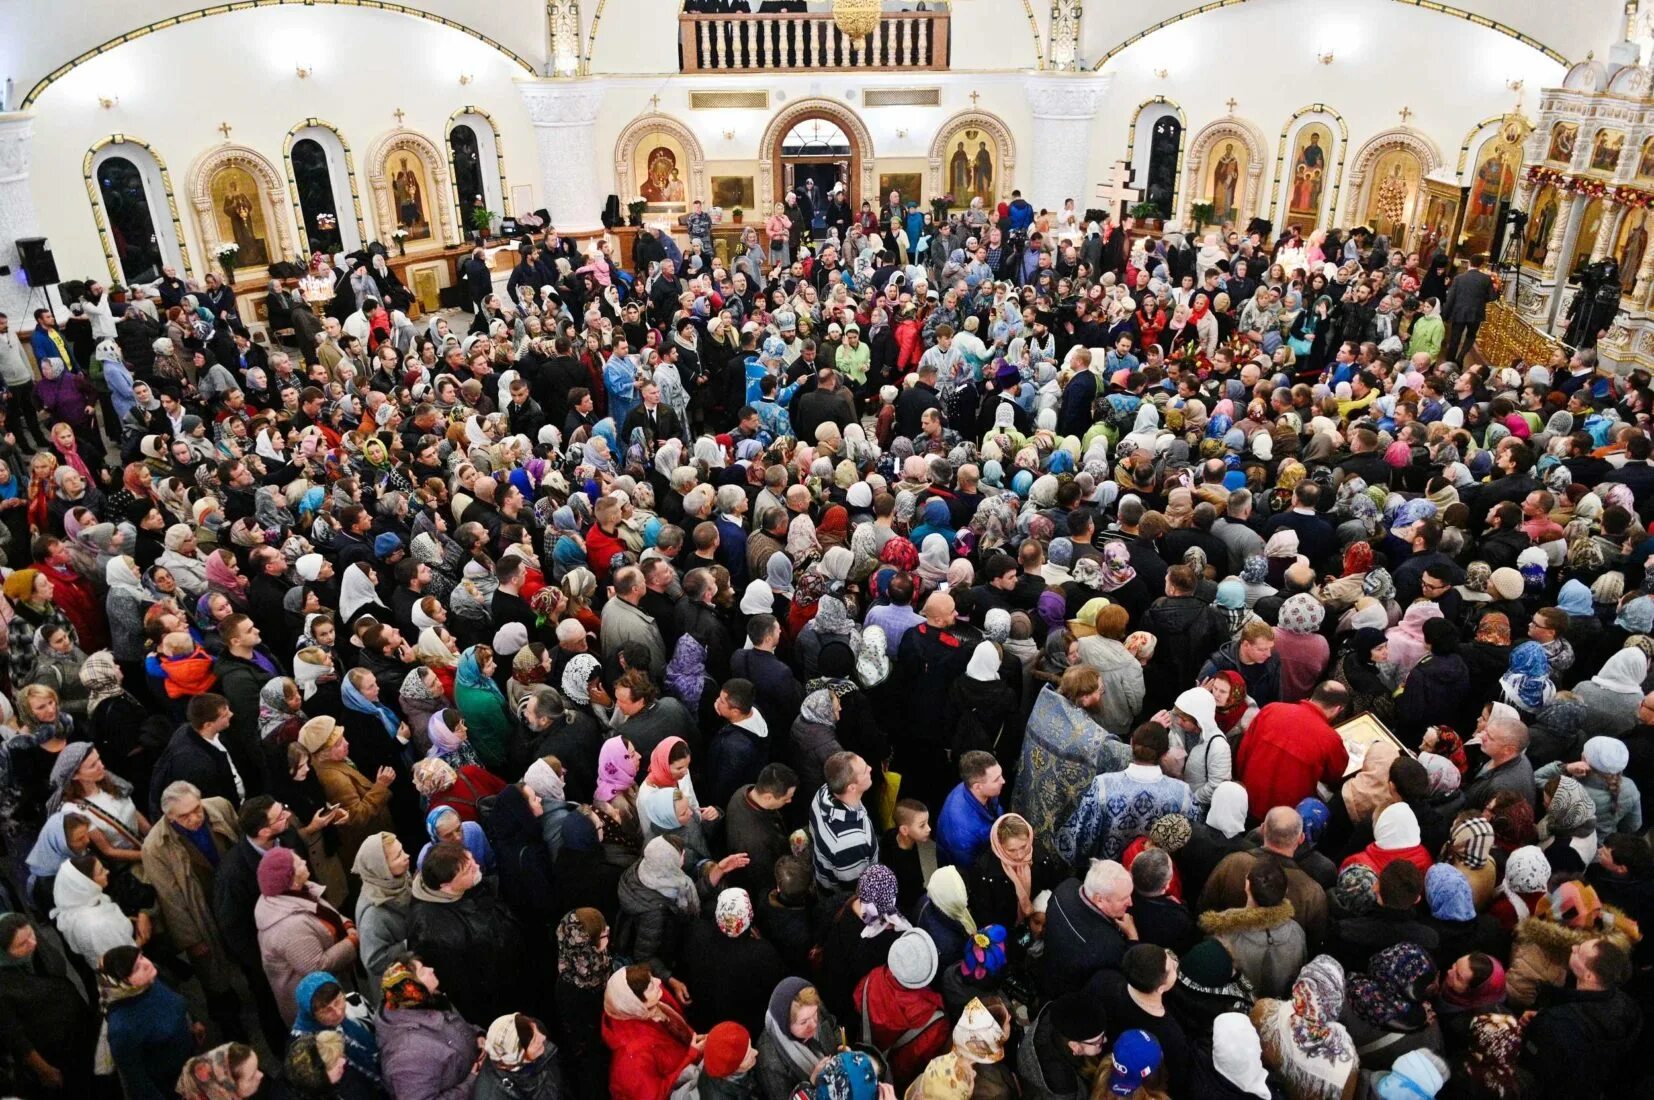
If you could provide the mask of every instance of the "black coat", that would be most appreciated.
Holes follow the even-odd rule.
[[[409,913],[408,944],[437,974],[455,1009],[468,1020],[493,1020],[504,1013],[519,1011],[530,1001],[527,988],[534,975],[521,964],[527,953],[522,928],[505,904],[480,885],[453,902],[437,903],[414,898]]]
[[[762,1035],[769,996],[786,973],[778,948],[752,931],[735,939],[724,934],[710,919],[704,917],[689,924],[684,936],[682,956],[675,974],[689,989],[693,999],[685,1011],[689,1022],[699,1031],[706,1032],[716,1024],[730,1019],[746,1027],[750,1035]]]
[[[980,852],[965,876],[970,910],[980,926],[996,923],[1012,930],[1019,922],[1016,888],[998,858],[989,847]],[[1055,889],[1066,876],[1066,869],[1055,857],[1036,849],[1031,875],[1030,898],[1037,897],[1042,891]]]
[[[737,790],[756,781],[759,773],[769,761],[770,752],[767,739],[761,739],[748,729],[727,723],[712,738],[707,752],[705,805],[721,808],[729,804]]]
[[[159,820],[163,817],[158,802],[160,795],[170,783],[181,780],[188,781],[198,788],[202,797],[221,797],[238,807],[242,799],[237,791],[229,756],[215,749],[187,724],[176,730],[157,760],[150,782],[151,802],[149,809],[152,820]],[[243,783],[248,778],[243,774]]]
[[[483,816],[482,823],[496,855],[503,899],[528,929],[547,929],[558,918],[552,859],[542,837],[539,819],[532,814],[519,785],[511,784],[503,790]]]
[[[264,975],[254,912],[260,893],[257,881],[257,870],[262,854],[244,837],[223,855],[214,876],[214,914],[230,954],[249,975]],[[295,828],[291,827],[276,839],[276,843],[300,855],[309,856],[308,846]]]

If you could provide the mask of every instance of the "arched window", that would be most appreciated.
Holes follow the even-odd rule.
[[[1150,152],[1145,187],[1144,200],[1157,206],[1163,219],[1172,217],[1177,179],[1177,171],[1183,133],[1183,125],[1175,115],[1165,115],[1154,122],[1150,138]]]
[[[296,195],[295,215],[309,249],[333,253],[360,249],[363,244],[347,150],[340,135],[328,124],[311,118],[289,132],[288,147],[289,170]]]
[[[468,235],[476,229],[472,212],[480,208],[501,216],[508,212],[502,187],[498,137],[491,119],[472,108],[466,108],[454,115],[449,122],[448,143],[461,233]]]
[[[176,229],[169,212],[170,193],[158,161],[142,143],[123,141],[110,143],[89,156],[88,172],[95,183],[96,199],[107,228],[107,250],[117,278],[129,284],[151,282],[161,277],[163,268],[169,265],[182,272],[185,267]]]
[[[326,153],[317,141],[307,138],[295,142],[291,152],[292,166],[302,217],[302,223],[311,248],[332,254],[343,250],[343,241],[339,229],[340,215],[333,191]]]
[[[486,208],[482,170],[476,134],[470,125],[460,124],[453,127],[449,135],[450,152],[462,229],[468,233],[475,228],[473,212],[479,208]]]
[[[786,134],[782,140],[782,156],[845,156],[851,153],[850,141],[841,128],[828,118],[810,118],[802,121]]]

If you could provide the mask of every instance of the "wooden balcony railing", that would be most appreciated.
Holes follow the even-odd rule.
[[[830,13],[717,15],[680,14],[680,71],[687,73],[738,73],[819,70],[887,70],[910,69],[945,70],[949,64],[949,12],[893,12],[885,14],[874,33],[863,39],[852,39],[839,32]]]

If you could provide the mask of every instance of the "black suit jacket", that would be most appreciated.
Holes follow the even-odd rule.
[[[651,424],[646,408],[640,404],[631,411],[624,422],[622,434],[623,439],[629,439],[634,429],[642,428],[647,438],[652,442],[673,438],[684,440],[683,426],[674,410],[663,403],[656,407],[656,420]]]
[[[1485,273],[1474,268],[1456,277],[1449,286],[1443,313],[1446,321],[1453,324],[1480,323],[1484,318],[1487,305],[1495,298],[1495,292],[1491,278]]]
[[[158,800],[169,783],[181,780],[188,781],[198,788],[202,797],[222,797],[237,807],[240,803],[229,757],[212,746],[187,724],[176,730],[156,762],[151,778],[151,804],[149,808],[154,821],[162,818]],[[249,778],[243,775],[243,783]]]

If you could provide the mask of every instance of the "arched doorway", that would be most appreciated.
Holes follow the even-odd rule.
[[[823,197],[837,183],[843,183],[852,209],[873,195],[873,151],[870,133],[854,114],[832,100],[800,100],[777,114],[766,129],[762,142],[758,193],[768,202],[781,201],[788,190],[804,187],[811,180]]]

